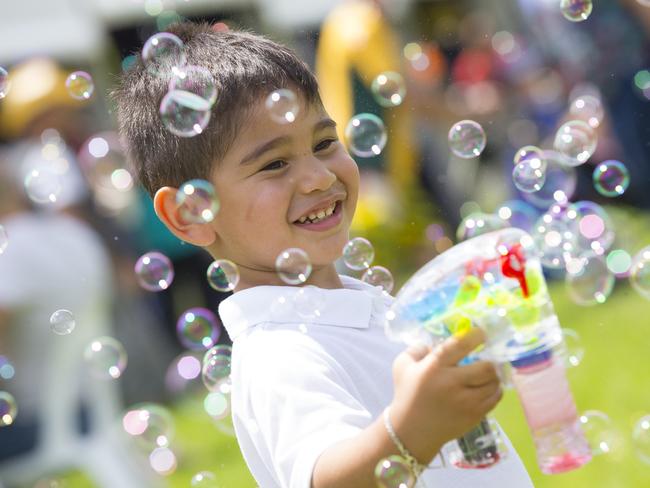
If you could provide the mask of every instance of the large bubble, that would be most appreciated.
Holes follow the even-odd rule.
[[[461,158],[468,159],[478,157],[483,151],[486,145],[486,138],[485,133],[480,124],[472,120],[463,120],[454,124],[450,129],[448,135],[448,142],[450,150],[457,156]]]
[[[345,130],[345,135],[350,151],[355,155],[361,157],[372,157],[381,154],[387,142],[387,135],[385,126],[382,120],[374,114],[366,113],[361,113],[353,117],[348,123]]]
[[[162,99],[159,110],[162,122],[167,129],[173,134],[180,137],[193,137],[202,133],[209,123],[211,116],[211,104],[203,98],[191,92],[182,90],[171,90]]]

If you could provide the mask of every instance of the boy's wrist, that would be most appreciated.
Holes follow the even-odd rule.
[[[421,465],[427,466],[440,451],[445,442],[432,437],[422,435],[423,430],[409,415],[393,403],[386,410],[389,414],[390,423],[393,431],[396,436],[408,451],[417,461]]]

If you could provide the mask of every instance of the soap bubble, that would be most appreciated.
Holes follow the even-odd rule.
[[[593,455],[609,454],[618,445],[618,435],[614,428],[609,416],[602,412],[594,410],[589,410],[580,415],[579,419],[580,425],[584,433]]]
[[[524,146],[517,150],[513,158],[514,165],[527,161],[539,161],[534,166],[543,166],[545,162],[544,154],[542,150],[536,146],[528,145],[529,146]]]
[[[374,114],[366,113],[362,113],[354,116],[348,123],[345,130],[345,135],[350,151],[355,155],[361,157],[371,157],[379,155],[385,147],[387,140],[387,135],[385,126],[382,120]]]
[[[207,394],[204,400],[203,405],[205,412],[214,420],[221,420],[230,415],[231,409],[230,392],[225,393],[220,390],[211,392]]]
[[[625,192],[629,185],[630,180],[629,173],[626,167],[622,162],[615,160],[607,160],[597,165],[593,172],[593,182],[594,186],[599,193],[608,197],[616,197],[621,195]]]
[[[650,300],[650,246],[647,246],[639,251],[633,258],[629,277],[630,283],[637,292],[642,296]]]
[[[580,336],[575,330],[567,328],[562,328],[561,331],[562,337],[562,341],[558,347],[558,354],[564,358],[565,367],[569,368],[578,366],[581,363],[584,356],[584,348]]]
[[[66,335],[71,333],[74,329],[76,325],[74,315],[69,310],[61,309],[56,311],[51,315],[50,320],[51,329],[55,334],[60,335]]]
[[[622,249],[613,249],[607,256],[606,261],[608,269],[617,277],[627,277],[632,264],[632,258],[628,252]]]
[[[373,81],[371,87],[371,91],[377,103],[384,107],[392,107],[400,105],[404,98],[406,91],[406,85],[403,76],[396,72],[388,71],[378,75]]]
[[[372,266],[366,271],[362,277],[362,281],[374,286],[380,286],[384,292],[390,294],[394,286],[394,279],[391,272],[387,268],[380,266]]]
[[[0,355],[0,380],[8,380],[14,377],[15,373],[15,369],[11,362],[4,356]]]
[[[208,266],[206,274],[209,285],[214,289],[221,292],[229,292],[235,290],[240,278],[239,271],[237,265],[231,261],[226,259],[220,259],[213,262]]]
[[[576,238],[569,225],[564,219],[565,208],[555,204],[550,210],[539,218],[534,227],[531,234],[540,255],[540,260],[545,267],[555,269],[562,269],[571,258],[575,257],[576,249]]]
[[[207,349],[215,345],[219,338],[221,330],[217,316],[211,310],[201,307],[195,307],[189,309],[182,313],[177,322],[176,330],[180,341],[185,347],[195,350]]]
[[[94,83],[90,74],[84,71],[75,71],[68,76],[65,83],[66,88],[70,96],[78,100],[86,100],[90,99],[94,91]]]
[[[8,425],[12,424],[17,414],[17,405],[14,397],[9,393],[5,391],[0,391],[0,427],[8,426]]]
[[[321,292],[317,287],[309,285],[309,286],[300,287],[292,296],[292,303],[294,311],[304,320],[313,320],[320,316],[325,307],[325,300]],[[279,312],[278,307],[282,305],[281,302],[274,307],[273,313],[276,314]]]
[[[568,223],[572,233],[576,236],[576,248],[580,251],[592,252],[599,255],[603,255],[611,246],[615,238],[615,234],[612,221],[606,211],[599,205],[590,201],[579,201],[569,205],[567,209],[565,221]]]
[[[127,354],[122,344],[114,338],[108,337],[98,337],[88,344],[84,351],[84,357],[92,374],[97,377],[104,379],[115,379],[119,378],[125,369],[127,364]]]
[[[292,285],[298,285],[306,282],[310,275],[312,270],[312,266],[308,255],[304,250],[297,248],[290,248],[283,251],[277,256],[275,264],[276,270],[283,282]]]
[[[172,262],[166,256],[159,252],[149,252],[141,256],[137,261],[135,265],[135,271],[137,279],[141,287],[149,291],[157,292],[167,289],[172,283],[174,276],[174,272]]]
[[[133,187],[133,178],[126,168],[127,163],[123,148],[117,133],[112,131],[105,131],[94,135],[84,142],[78,154],[79,163],[92,188],[98,193],[105,189],[109,190],[128,191]]]
[[[194,179],[183,183],[176,193],[176,202],[181,217],[184,223],[190,224],[211,222],[215,217],[220,208],[220,204],[213,185],[208,181],[200,179]]]
[[[450,149],[455,155],[461,158],[468,159],[478,157],[483,151],[486,145],[486,137],[483,129],[480,124],[472,120],[463,120],[454,124],[450,129],[448,135],[448,141]]]
[[[573,269],[568,270],[566,277],[566,284],[568,293],[571,299],[576,303],[580,305],[587,306],[604,303],[612,292],[615,281],[615,277],[608,268],[606,263],[603,257],[592,254],[586,254],[576,258],[581,261],[580,265]]]
[[[173,72],[186,64],[186,57],[184,51],[184,45],[180,38],[168,32],[160,32],[151,36],[145,43],[142,50],[141,58],[150,73],[157,74],[157,68],[164,65],[169,65]]]
[[[24,187],[28,197],[35,203],[40,204],[56,203],[63,189],[62,180],[60,175],[52,169],[43,167],[39,167],[28,172],[24,180]]]
[[[0,224],[0,255],[2,255],[7,248],[9,243],[9,239],[8,234],[4,226]]]
[[[509,226],[518,228],[530,233],[530,232],[538,217],[538,213],[532,205],[520,200],[511,200],[503,203],[496,211],[496,215],[507,223]]]
[[[191,488],[218,488],[218,485],[216,481],[216,476],[212,472],[208,471],[202,471],[195,474],[191,479]]]
[[[576,98],[571,102],[570,111],[571,115],[576,119],[585,121],[595,130],[603,120],[604,114],[601,102],[597,97],[590,95],[583,95]]]
[[[369,268],[373,262],[375,253],[372,244],[367,239],[360,237],[356,237],[347,242],[342,251],[342,258],[344,262],[350,269],[357,270],[363,270]]]
[[[633,445],[636,453],[640,460],[646,464],[650,464],[650,415],[646,415],[638,420],[635,424],[632,433]]]
[[[514,184],[520,191],[529,193],[539,191],[542,187],[545,181],[546,169],[546,164],[538,159],[534,159],[531,161],[524,161],[517,164],[513,167],[512,174],[512,179]]]
[[[9,90],[10,86],[9,76],[7,70],[0,66],[0,100],[6,97]]]
[[[139,446],[146,450],[150,450],[159,447],[168,447],[174,436],[174,424],[173,417],[167,409],[160,405],[153,403],[142,403],[133,406],[125,413],[122,419],[122,424],[124,431],[135,439]]]
[[[162,122],[169,131],[173,134],[180,137],[193,137],[202,133],[209,123],[211,116],[211,106],[208,101],[193,93],[181,90],[171,90],[162,99],[159,110]]]
[[[540,190],[535,192],[529,193],[524,192],[520,194],[524,200],[541,209],[547,209],[555,203],[566,203],[573,195],[576,189],[577,183],[577,170],[566,163],[567,157],[556,151],[543,150],[544,159],[547,161],[545,180]]]
[[[174,473],[177,467],[177,461],[176,456],[172,450],[167,447],[157,447],[149,454],[149,462],[152,469],[158,474],[166,476]]]
[[[496,215],[479,212],[473,212],[462,220],[457,230],[456,235],[458,242],[466,240],[483,234],[508,227],[507,223]]]
[[[294,92],[288,89],[279,89],[272,92],[267,98],[265,104],[267,110],[272,120],[281,124],[286,124],[294,122],[298,115],[300,107],[298,98]]]
[[[204,384],[209,391],[218,391],[222,382],[230,377],[231,369],[231,360],[232,350],[231,346],[225,345],[216,345],[207,351],[204,356],[202,363],[202,379]]]
[[[169,91],[177,90],[192,93],[203,99],[208,103],[210,107],[217,101],[217,90],[215,80],[209,70],[200,66],[188,65],[190,66],[184,66],[174,71],[169,84]]]
[[[381,460],[377,465],[375,469],[375,475],[378,488],[411,488],[415,485],[416,479],[410,467],[404,458],[394,455]]]
[[[554,148],[565,156],[561,161],[570,166],[577,166],[586,162],[593,154],[597,145],[597,136],[593,129],[585,122],[581,120],[573,120],[565,123],[557,131],[554,142]]]
[[[561,0],[560,5],[561,12],[567,20],[574,22],[578,22],[586,20],[592,12],[593,7],[592,0]]]

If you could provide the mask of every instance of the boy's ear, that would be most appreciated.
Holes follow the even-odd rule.
[[[176,237],[182,240],[197,246],[206,247],[212,244],[215,240],[217,236],[216,232],[209,223],[197,224],[187,223],[181,218],[176,200],[176,195],[177,189],[166,186],[159,189],[154,196],[153,201],[155,211],[158,217]]]

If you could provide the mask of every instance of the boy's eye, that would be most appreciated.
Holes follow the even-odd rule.
[[[268,164],[261,169],[261,171],[274,170],[281,169],[287,164],[285,161],[281,160],[277,160]]]
[[[332,138],[330,139],[326,139],[318,143],[315,147],[315,151],[321,151],[327,149],[334,143],[338,140]]]

